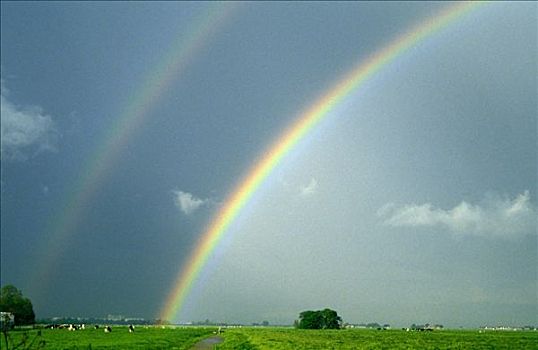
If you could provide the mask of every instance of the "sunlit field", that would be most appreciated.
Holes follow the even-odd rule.
[[[538,331],[496,331],[480,332],[476,330],[445,330],[429,332],[408,332],[400,330],[389,330],[383,331],[358,329],[350,330],[299,330],[291,328],[245,328],[226,329],[219,335],[225,341],[213,347],[217,349],[370,349],[538,349]],[[112,333],[104,333],[103,329],[76,331],[42,329],[44,330],[14,331],[10,333],[11,341],[9,348],[28,349],[190,349],[200,340],[214,335],[215,328],[190,327],[182,328],[137,327],[134,333],[129,333],[126,327],[114,327]],[[5,349],[4,339],[2,339],[1,349]]]

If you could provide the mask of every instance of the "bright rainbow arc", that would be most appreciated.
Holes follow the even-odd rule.
[[[95,194],[101,187],[107,176],[123,152],[145,123],[152,109],[171,85],[181,77],[182,73],[200,50],[205,47],[218,30],[223,26],[234,12],[237,5],[232,3],[223,3],[215,2],[209,4],[194,21],[189,31],[178,36],[176,40],[172,42],[170,47],[154,68],[150,69],[142,81],[140,88],[135,89],[113,124],[103,135],[98,147],[87,156],[86,166],[82,169],[77,179],[69,188],[71,189],[59,210],[59,219],[53,221],[47,232],[51,232],[47,238],[39,266],[32,280],[36,290],[45,290],[58,259],[69,244],[68,240],[76,231],[77,227],[90,206]]]
[[[268,151],[248,173],[246,177],[232,193],[201,237],[185,268],[180,273],[159,317],[165,320],[173,320],[181,310],[198,276],[201,272],[213,251],[221,240],[230,225],[271,172],[299,141],[306,135],[341,101],[370,77],[407,50],[478,6],[480,2],[461,2],[450,6],[436,16],[432,17],[401,36],[357,66],[299,117],[295,123],[270,147]]]

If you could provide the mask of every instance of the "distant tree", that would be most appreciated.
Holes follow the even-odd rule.
[[[335,310],[327,309],[323,310],[313,311],[309,310],[301,312],[299,316],[299,320],[294,323],[296,328],[303,329],[339,329],[341,326],[342,320]]]
[[[327,308],[321,311],[322,319],[322,328],[325,329],[339,329],[341,325],[342,321],[341,317],[339,317],[336,311]]]
[[[9,312],[15,316],[15,325],[26,325],[35,323],[35,315],[31,301],[27,298],[23,296],[22,292],[12,285],[5,285],[0,292],[0,311]]]
[[[299,320],[297,324],[299,329],[321,329],[321,315],[319,311],[315,311],[307,310],[309,311],[304,311],[300,313],[299,318]]]
[[[262,326],[266,327],[269,326],[269,322],[265,320],[262,322]]]

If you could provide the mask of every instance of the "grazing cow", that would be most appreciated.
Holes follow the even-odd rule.
[[[95,329],[99,329],[99,325],[95,325],[94,328]]]
[[[133,325],[129,325],[128,330],[129,328],[129,333],[133,333],[134,331],[134,326]]]
[[[105,333],[108,333],[112,331],[111,327],[110,326],[106,326],[104,330]]]

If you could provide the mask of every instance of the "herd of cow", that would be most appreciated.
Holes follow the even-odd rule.
[[[50,329],[66,329],[70,331],[84,330],[86,328],[85,324],[50,324],[45,327],[45,328]],[[108,325],[103,327],[105,333],[109,333],[112,332],[112,328]],[[128,329],[129,333],[133,333],[134,331],[134,326],[129,324]],[[94,329],[98,329],[101,327],[98,325],[94,325]]]

